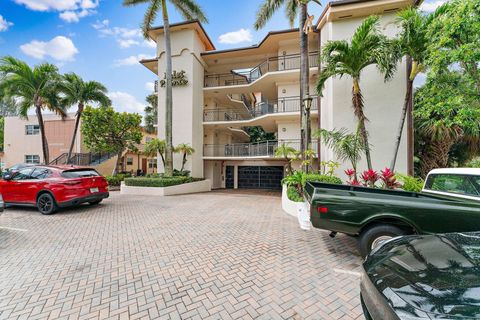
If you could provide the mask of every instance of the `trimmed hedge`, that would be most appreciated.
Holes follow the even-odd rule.
[[[124,179],[131,176],[131,175],[122,174],[118,174],[114,176],[106,176],[105,178],[110,186],[120,186],[121,182],[125,180]]]
[[[339,178],[335,176],[326,175],[318,174],[306,174],[305,177],[305,182],[318,182],[334,184],[342,184],[342,180]]]
[[[147,187],[165,187],[172,186],[205,180],[201,178],[196,178],[181,176],[175,176],[173,177],[166,177],[150,178],[144,177],[130,178],[126,178],[124,181],[126,186]]]

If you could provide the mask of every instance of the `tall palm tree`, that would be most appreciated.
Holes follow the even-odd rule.
[[[180,13],[187,20],[197,19],[202,22],[207,22],[207,18],[200,7],[194,0],[123,0],[123,6],[132,6],[142,4],[149,4],[142,25],[142,31],[145,38],[148,38],[148,32],[152,25],[159,11],[161,11],[164,25],[165,57],[166,64],[165,67],[165,77],[166,83],[165,88],[166,92],[165,97],[165,137],[166,141],[165,164],[165,176],[173,176],[173,150],[174,152],[172,137],[172,107],[173,103],[172,84],[172,63],[171,40],[169,17],[167,7],[167,2],[170,2]]]
[[[349,161],[355,173],[355,180],[358,180],[357,173],[357,165],[361,158],[361,154],[365,151],[365,147],[363,139],[359,133],[359,129],[354,133],[348,132],[346,129],[342,128],[343,129],[330,131],[323,129],[321,129],[313,133],[314,137],[322,139],[328,147],[330,147],[335,154],[338,160],[345,162],[345,161]]]
[[[77,104],[77,108],[75,125],[69,150],[67,160],[67,164],[70,161],[79,127],[80,120],[85,106],[88,103],[98,103],[103,107],[107,107],[112,103],[106,94],[108,89],[102,84],[95,81],[89,81],[85,82],[81,77],[74,73],[68,73],[63,76],[63,80],[60,85],[60,89],[63,95],[62,100],[64,105],[69,106]]]
[[[308,17],[308,4],[311,2],[321,5],[320,1],[316,0],[264,0],[258,11],[254,27],[257,30],[263,28],[281,6],[285,4],[285,12],[291,26],[293,26],[298,13],[299,21],[300,45],[300,94],[301,106],[300,110],[301,120],[301,153],[303,158],[306,159],[304,151],[309,149],[311,131],[310,124],[310,111],[309,106],[304,105],[305,98],[310,98],[309,85],[309,63],[308,40],[308,32],[311,28],[307,25]],[[308,172],[308,166],[304,164],[304,170]]]
[[[332,77],[348,75],[352,78],[352,101],[355,115],[358,120],[359,129],[365,146],[365,152],[368,168],[372,170],[372,163],[367,130],[365,124],[368,120],[364,112],[364,102],[360,86],[361,73],[367,66],[375,64],[384,75],[386,80],[390,79],[393,74],[395,63],[390,59],[389,42],[385,36],[381,34],[378,27],[380,19],[376,16],[370,16],[364,20],[354,33],[350,42],[345,40],[329,41],[325,44],[322,53],[322,61],[324,65],[320,73],[317,85],[317,92],[321,96],[326,80]]]
[[[406,92],[398,129],[395,141],[393,156],[391,161],[390,168],[393,172],[395,167],[407,112],[413,112],[413,105],[412,101],[413,93],[413,84],[417,75],[424,70],[429,40],[427,36],[429,22],[431,21],[431,17],[421,14],[415,7],[410,7],[397,13],[397,17],[395,22],[401,26],[401,32],[398,37],[392,43],[392,53],[396,63],[405,56],[411,61],[411,65],[410,74],[408,75]],[[413,145],[413,140],[408,144]],[[413,134],[408,135],[413,137]],[[413,128],[408,129],[413,130]]]
[[[65,117],[65,110],[61,105],[58,93],[58,88],[61,77],[58,73],[57,67],[52,64],[44,63],[36,66],[32,68],[24,62],[10,56],[7,56],[0,59],[0,73],[5,75],[0,83],[0,91],[4,91],[7,95],[18,99],[18,114],[23,117],[28,117],[28,110],[34,106],[39,125],[42,143],[43,159],[45,164],[49,164],[49,151],[47,138],[45,134],[45,130],[42,111],[46,109]]]
[[[195,151],[194,148],[187,144],[183,143],[181,144],[180,144],[175,148],[175,152],[182,153],[183,155],[182,162],[182,166],[180,171],[182,172],[184,171],[184,167],[187,161],[187,157],[188,155],[192,155]]]

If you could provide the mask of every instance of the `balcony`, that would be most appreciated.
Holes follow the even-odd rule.
[[[219,87],[243,85],[249,84],[257,80],[264,75],[270,72],[284,71],[300,69],[300,54],[295,54],[293,55],[286,55],[269,58],[258,65],[250,69],[249,68],[241,70],[233,71],[229,73],[219,74],[207,74],[204,78],[204,88],[215,87]],[[318,52],[309,53],[309,67],[318,67],[319,63]]]
[[[280,145],[284,143],[300,151],[300,139],[294,140],[280,140],[268,141],[253,143],[240,143],[225,145],[204,145],[204,157],[209,158],[269,158],[274,157],[275,151],[278,147]]]
[[[299,97],[285,97],[277,100],[260,102],[255,105],[250,112],[246,111],[238,111],[231,109],[204,110],[204,122],[236,121],[246,121],[269,114],[275,114],[293,112],[300,112],[301,102]],[[318,101],[316,96],[311,96],[314,98],[312,102],[311,110],[318,110]]]

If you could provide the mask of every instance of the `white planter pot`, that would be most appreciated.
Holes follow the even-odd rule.
[[[298,217],[296,202],[294,202],[288,199],[287,190],[287,189],[286,185],[283,185],[282,192],[282,209],[288,214],[294,217]]]
[[[297,208],[298,220],[301,230],[310,230],[311,226],[310,218],[310,214],[307,202],[300,202],[296,204]]]

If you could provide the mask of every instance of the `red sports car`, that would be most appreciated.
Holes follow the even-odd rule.
[[[107,180],[93,169],[69,166],[46,166],[38,165],[24,168],[12,174],[6,173],[0,181],[0,191],[7,206],[17,205],[24,206],[36,206],[41,213],[46,215],[54,213],[59,208],[77,205],[82,203],[97,204],[109,196]]]

